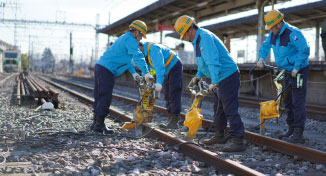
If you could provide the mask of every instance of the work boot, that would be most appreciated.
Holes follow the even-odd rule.
[[[289,126],[289,127],[288,131],[284,134],[278,136],[279,139],[281,139],[285,137],[289,137],[293,134],[294,128]]]
[[[107,127],[104,122],[105,118],[106,117],[102,117],[96,116],[96,121],[94,126],[93,129],[94,132],[98,132],[104,134],[102,133],[107,134],[113,134],[113,130],[112,130],[108,128]]]
[[[167,123],[161,124],[159,126],[160,128],[164,128],[169,122],[170,124],[171,119],[172,121],[172,115],[174,114],[168,113],[168,118],[166,122]]]
[[[290,137],[288,141],[294,143],[299,143],[303,144],[305,141],[303,137],[303,128],[301,127],[294,127],[294,131],[292,136]]]
[[[170,120],[167,120],[169,121],[165,124],[158,125],[160,126],[160,128],[169,129],[177,129],[178,127],[178,123],[179,119],[178,114],[170,114],[169,112],[168,117]]]
[[[228,138],[229,137],[225,136],[224,130],[220,130],[216,131],[215,135],[210,139],[206,139],[201,142],[206,145],[219,144],[225,144],[227,142]]]
[[[91,132],[94,128],[96,121],[96,115],[94,113],[93,117],[93,121],[90,127]]]
[[[230,145],[228,145],[222,148],[220,151],[225,152],[241,152],[246,150],[246,145],[245,147],[243,136],[239,137],[240,136],[232,136],[230,140],[231,141]]]

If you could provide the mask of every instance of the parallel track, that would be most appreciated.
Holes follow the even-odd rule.
[[[322,121],[326,121],[325,116],[326,118],[326,106],[317,105],[311,104],[306,104],[306,111],[307,115],[313,119],[321,120]],[[258,100],[258,98],[253,96],[248,96],[240,95],[239,97],[239,101],[240,105],[246,106],[249,107],[259,108],[260,105],[259,104],[260,101],[268,101],[268,99],[262,99]],[[210,95],[209,95],[205,97],[205,99],[212,100],[214,99],[214,97]],[[89,78],[79,78],[79,77],[77,78],[82,80],[93,81]],[[185,95],[189,95],[191,94],[187,91],[184,91],[183,94]],[[76,79],[77,77],[72,76],[69,78]]]
[[[317,163],[326,164],[326,153],[321,151],[301,146],[297,145],[273,138],[265,136],[260,135],[252,132],[246,131],[245,132],[245,139],[250,142],[268,149],[288,155],[292,156],[296,158],[305,160],[310,161],[314,163]],[[53,78],[51,78],[51,79],[75,86],[89,91],[93,91],[93,88],[61,80]],[[113,95],[114,98],[123,101],[134,104],[137,104],[137,100],[120,96],[118,95]],[[202,126],[209,128],[211,126],[212,122],[211,120],[203,120]],[[157,106],[155,106],[155,111],[165,113],[167,112],[165,108]],[[185,114],[180,114],[180,118],[185,118]],[[42,80],[46,81],[45,79]]]
[[[3,79],[1,80],[0,81],[0,85],[1,85],[6,81],[12,77],[16,75],[17,74],[11,74],[9,75]]]
[[[158,138],[163,141],[169,144],[174,146],[178,146],[178,150],[197,160],[202,161],[209,165],[213,166],[221,171],[228,173],[232,173],[236,175],[255,175],[260,176],[265,175],[248,167],[231,160],[222,158],[217,155],[217,154],[202,148],[192,143],[189,143],[179,138],[172,136],[165,132],[146,124],[143,125],[146,129],[151,131],[150,135],[153,137]],[[58,84],[43,78],[39,77],[40,79],[68,92],[88,103],[92,103],[95,101],[88,97],[73,90],[71,90]],[[110,113],[117,116],[125,121],[131,121],[132,117],[124,114],[113,108],[110,108]],[[131,102],[131,99],[127,100]]]

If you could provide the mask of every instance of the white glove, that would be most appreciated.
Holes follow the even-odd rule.
[[[259,69],[263,69],[265,64],[265,60],[264,62],[263,58],[259,58],[258,62],[257,63],[257,68]]]
[[[136,80],[141,76],[136,72],[133,74],[132,75],[134,80]]]
[[[192,80],[193,85],[197,85],[201,78],[196,76],[197,77],[193,77]]]
[[[156,92],[160,92],[162,89],[162,85],[159,83],[155,83],[155,90]]]
[[[149,79],[154,77],[149,73],[145,74],[144,76],[147,83]]]
[[[215,93],[217,91],[218,85],[219,84],[210,84],[208,89],[209,89],[210,92]]]
[[[298,70],[294,69],[293,69],[291,73],[291,76],[295,78],[297,76]]]

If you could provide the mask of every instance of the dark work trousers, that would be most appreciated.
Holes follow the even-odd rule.
[[[304,128],[305,124],[306,116],[306,109],[305,105],[306,99],[307,85],[307,81],[309,70],[309,66],[306,67],[299,70],[299,74],[303,74],[303,81],[302,88],[297,88],[297,78],[293,78],[289,73],[286,78],[285,86],[286,88],[289,84],[291,88],[286,97],[284,102],[284,106],[288,109],[287,114],[288,112],[287,120],[286,118],[287,124],[291,127],[300,127]]]
[[[168,113],[176,114],[180,114],[181,110],[181,97],[183,84],[182,77],[182,73],[183,67],[182,69],[182,64],[179,60],[172,68],[167,76],[166,74],[163,87],[164,85],[164,91],[166,103],[166,106]]]
[[[112,99],[112,93],[115,81],[113,73],[104,67],[96,63],[95,68],[95,77],[94,84],[95,82],[94,89],[94,98],[95,100],[93,106],[93,112],[94,112],[96,116],[102,117],[106,117],[109,113],[109,109]]]
[[[237,136],[242,137],[244,134],[244,126],[240,116],[238,112],[239,103],[238,98],[238,94],[240,86],[240,73],[237,71],[231,75],[218,83],[218,91],[215,96],[215,98],[218,98],[218,101],[214,101],[214,108],[215,112],[214,125],[215,130],[225,130],[227,126],[227,122],[229,122],[230,126],[230,134],[234,136]]]

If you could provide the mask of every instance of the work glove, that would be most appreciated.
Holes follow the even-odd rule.
[[[263,58],[259,58],[258,62],[257,63],[257,68],[259,69],[263,69],[265,64],[265,62]]]
[[[217,91],[218,85],[219,84],[210,84],[208,89],[209,89],[210,92],[215,93]]]
[[[147,83],[151,77],[152,79],[153,77],[150,73],[146,73],[144,76]]]
[[[133,75],[132,73],[133,78],[135,81],[139,79],[140,77],[140,76],[136,71]]]
[[[155,83],[155,90],[156,92],[160,92],[162,89],[162,85],[159,83]]]
[[[297,76],[298,70],[294,69],[293,69],[291,73],[291,76],[295,78]]]
[[[193,77],[192,80],[193,85],[197,85],[201,78],[196,76],[197,77]]]

